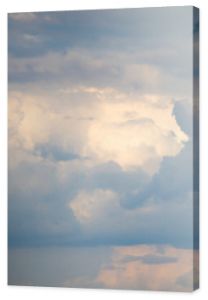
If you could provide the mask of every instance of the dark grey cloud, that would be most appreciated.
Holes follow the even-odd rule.
[[[148,92],[159,92],[163,87],[163,93],[176,93],[175,87],[177,84],[177,92],[185,94],[189,86],[188,81],[193,72],[190,68],[192,59],[189,45],[192,38],[192,32],[188,29],[191,22],[192,12],[192,7],[171,8],[111,10],[65,12],[45,12],[35,13],[33,18],[29,21],[24,21],[26,14],[22,14],[23,21],[11,15],[8,22],[9,34],[8,46],[9,50],[9,82],[21,84],[31,82],[50,87],[51,82],[56,83],[64,80],[69,84],[79,84],[117,87],[130,90],[143,91],[148,88]],[[65,58],[65,54],[74,51],[78,53],[78,58],[71,62],[66,61],[61,69],[54,65],[55,73],[44,69],[43,63],[39,63],[40,69],[37,68],[37,62],[31,60],[42,56],[46,61],[49,53],[59,54],[62,62]],[[163,78],[161,84],[150,79],[147,84],[140,79],[139,64],[152,66],[160,72]],[[127,75],[126,62],[138,65],[134,79],[129,80]],[[16,62],[12,64],[12,60],[21,64],[24,68],[17,68]],[[97,59],[104,62],[101,64],[97,63]],[[85,56],[80,50],[85,50]],[[129,73],[134,73],[131,69]]]
[[[106,38],[110,40],[109,47],[117,49],[117,46],[125,45],[125,48],[134,47],[136,41],[136,45],[140,44],[148,46],[153,41],[160,49],[164,48],[166,43],[173,43],[175,38],[182,38],[188,34],[188,28],[184,26],[184,22],[188,22],[192,8],[174,7],[170,8],[124,9],[115,10],[74,11],[44,12],[31,13],[13,14],[9,14],[8,22],[9,30],[9,52],[18,56],[32,56],[42,54],[46,52],[50,49],[62,50],[75,46],[79,47],[102,48],[105,46]],[[24,38],[28,36],[33,37],[39,37],[39,44],[34,45],[31,39]],[[131,43],[126,46],[126,36]]]

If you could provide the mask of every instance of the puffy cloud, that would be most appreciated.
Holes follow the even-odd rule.
[[[121,206],[120,200],[120,195],[113,191],[101,189],[97,189],[92,191],[80,191],[69,203],[69,208],[71,208],[78,221],[82,223],[86,229],[89,229],[89,233],[94,232],[97,236],[98,232],[97,226],[102,227],[106,235],[110,225],[118,229],[119,226],[123,227],[116,233],[120,234],[125,225],[123,226],[121,222],[122,219],[127,221],[131,218],[133,219],[133,223],[128,225],[131,227],[132,225],[137,227],[135,220],[139,215],[146,215],[150,214],[156,210],[156,207],[149,205],[141,207],[134,211],[128,210]],[[112,215],[115,215],[114,220],[110,220]],[[112,233],[114,230],[112,227]]]
[[[97,167],[88,166],[78,159],[62,160],[55,161],[50,159],[34,155],[29,152],[20,152],[9,152],[13,155],[9,165],[9,216],[11,220],[9,227],[10,244],[21,244],[24,240],[24,244],[50,244],[52,239],[55,243],[68,245],[73,244],[88,244],[92,245],[101,244],[111,244],[160,243],[168,243],[181,247],[192,247],[193,243],[193,213],[193,201],[191,191],[182,189],[180,193],[175,193],[171,186],[164,191],[167,182],[158,178],[161,192],[147,196],[141,200],[141,192],[149,178],[144,176],[142,172],[125,172],[116,165],[110,164]],[[175,183],[175,188],[180,187],[180,176],[179,183]],[[157,196],[155,201],[154,196]]]
[[[191,153],[190,148],[186,146],[189,138],[178,124],[174,114],[175,103],[157,95],[150,95],[140,96],[136,94],[126,93],[110,88],[101,89],[97,87],[78,86],[73,88],[61,88],[53,92],[40,93],[36,90],[32,95],[26,92],[11,92],[9,104],[9,148],[10,158],[9,163],[11,200],[16,195],[16,200],[11,203],[11,215],[16,210],[15,221],[10,228],[13,236],[16,231],[16,222],[21,222],[21,210],[28,211],[28,216],[34,215],[34,228],[30,227],[39,243],[42,238],[41,228],[50,235],[50,229],[54,239],[59,241],[58,231],[53,229],[62,212],[65,217],[62,234],[66,239],[65,243],[114,244],[145,243],[154,243],[157,239],[161,243],[171,243],[175,245],[191,246],[192,236],[186,232],[191,224],[191,203],[190,178],[192,171],[188,169]],[[78,228],[80,234],[75,240],[72,236],[70,226]],[[180,168],[183,164],[188,176],[177,175],[176,169]],[[36,226],[38,214],[43,217],[47,213],[47,223],[42,221]],[[179,214],[185,216],[182,222],[174,223]],[[38,202],[38,207],[45,206],[49,208],[40,211],[35,209]],[[21,209],[15,209],[22,197]],[[33,201],[33,193],[38,190],[36,194],[37,202]],[[170,179],[171,185],[167,185],[167,178],[176,176]],[[51,202],[44,203],[44,199],[51,199]],[[57,204],[59,209],[52,212]],[[27,196],[31,200],[25,204]],[[165,225],[166,231],[162,230]],[[182,196],[184,200],[182,206]]]
[[[150,174],[154,174],[158,170],[161,161],[164,157],[177,155],[181,150],[188,137],[179,127],[173,114],[174,104],[170,101],[165,102],[163,98],[160,102],[159,97],[147,96],[142,99],[132,98],[132,96],[109,89],[81,88],[72,92],[65,98],[65,103],[61,108],[57,108],[56,99],[53,103],[53,97],[48,102],[44,99],[26,94],[14,95],[10,102],[10,132],[15,131],[15,134],[10,136],[10,142],[18,139],[21,144],[27,149],[31,150],[48,148],[57,149],[56,152],[64,153],[68,152],[70,157],[77,158],[85,158],[91,161],[95,164],[100,164],[112,161],[116,163],[124,170],[139,168]],[[74,101],[78,97],[79,101]],[[60,152],[57,148],[61,148]]]
[[[109,190],[98,190],[98,189],[90,193],[88,193],[84,191],[81,191],[69,204],[69,205],[72,210],[74,214],[81,223],[91,222],[93,220],[98,221],[104,214],[105,216],[105,210],[110,208],[114,210],[119,210],[119,205],[117,201],[117,195],[113,192]]]
[[[88,136],[87,147],[90,147],[86,151],[90,153],[102,162],[110,161],[114,161],[120,165],[124,170],[140,167],[151,174],[156,171],[162,158],[166,156],[174,156],[178,154],[182,148],[184,143],[189,139],[181,130],[172,114],[173,105],[170,103],[163,107],[159,107],[155,104],[140,101],[128,101],[128,98],[120,102],[109,101],[102,103],[96,121],[90,126]]]
[[[91,106],[89,102],[87,106],[81,107],[80,104],[70,103],[66,109],[66,105],[59,109],[56,103],[50,105],[49,97],[46,99],[44,95],[35,97],[27,94],[25,95],[21,93],[10,97],[9,106],[10,123],[9,121],[10,132],[16,132],[10,135],[10,143],[15,143],[14,140],[18,139],[22,148],[32,151],[38,146],[50,144],[55,146],[59,145],[63,150],[78,154],[79,153],[80,145],[84,139],[82,136],[86,132],[84,129],[88,123],[84,117],[93,114],[90,112]],[[17,120],[15,124],[13,120]]]
[[[180,247],[191,247],[193,240],[193,234],[191,230],[192,222],[192,213],[191,196],[184,195],[183,199],[170,201],[166,203],[162,202],[158,204],[147,200],[139,207],[129,208],[122,205],[122,195],[109,190],[97,190],[91,191],[82,191],[69,201],[69,206],[77,220],[82,226],[82,230],[85,241],[89,244],[94,245],[95,243],[102,244],[141,244],[143,243],[152,244],[157,241],[158,244],[167,243]],[[182,220],[176,223],[176,219]],[[126,200],[128,202],[128,195]]]

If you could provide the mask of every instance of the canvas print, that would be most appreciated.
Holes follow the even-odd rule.
[[[8,285],[143,290],[190,292],[199,287],[199,232],[198,228],[199,218],[199,63],[199,13],[197,7],[174,7],[94,10],[76,11],[34,12],[12,13],[8,14],[8,82],[9,130],[8,145],[9,151],[8,174]]]

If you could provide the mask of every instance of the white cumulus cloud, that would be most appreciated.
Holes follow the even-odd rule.
[[[75,154],[81,157],[87,158],[87,162],[96,165],[112,161],[119,165],[124,171],[130,171],[139,168],[150,175],[155,174],[158,170],[161,162],[164,157],[172,157],[177,155],[182,149],[184,145],[188,140],[188,136],[182,130],[178,124],[173,113],[174,105],[173,101],[161,98],[156,95],[139,96],[126,93],[122,93],[114,89],[104,89],[79,87],[75,90],[65,92],[55,91],[54,95],[45,96],[33,95],[21,93],[12,97],[9,105],[10,113],[10,132],[16,132],[10,135],[10,143],[19,142],[23,148],[34,150],[37,146],[46,144],[60,148],[65,152]],[[62,99],[62,106],[59,105],[59,99]]]

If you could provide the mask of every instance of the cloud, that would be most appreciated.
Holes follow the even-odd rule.
[[[66,86],[78,84],[88,86],[108,87],[142,93],[162,93],[170,97],[191,97],[192,83],[192,52],[190,46],[192,42],[192,33],[189,26],[192,15],[192,7],[188,8],[158,8],[155,14],[155,9],[137,9],[119,10],[63,12],[49,12],[12,14],[9,18],[9,78],[10,84],[26,85],[35,83],[49,89],[53,86],[58,86],[64,81]],[[28,23],[13,20],[16,19],[34,19]],[[178,22],[174,23],[176,18]]]
[[[89,193],[82,191],[71,201],[70,201],[69,205],[75,215],[81,223],[87,223],[92,221],[92,219],[96,218],[95,221],[100,219],[99,218],[104,214],[105,214],[105,210],[109,208],[109,207],[114,210],[119,210],[119,206],[117,202],[117,195],[111,191],[109,190],[98,190],[98,189],[90,193]]]
[[[61,109],[57,107],[58,101],[50,104],[50,96],[37,96],[37,97],[26,94],[26,95],[17,93],[10,98],[9,106],[10,110],[10,132],[16,132],[10,138],[10,142],[13,143],[13,137],[16,141],[18,139],[22,146],[22,148],[32,151],[37,147],[43,146],[49,143],[60,148],[64,151],[71,149],[70,152],[78,154],[80,147],[81,147],[80,142],[82,143],[85,138],[81,136],[86,133],[85,129],[89,121],[79,119],[83,117],[93,115],[90,111],[91,107],[90,103],[82,108],[80,104],[73,103],[73,101],[65,104]],[[17,122],[14,124],[12,120],[14,118]],[[15,124],[19,123],[15,130]],[[77,110],[80,113],[77,115]],[[17,105],[18,109],[16,110]]]
[[[193,270],[191,264],[193,258],[193,254],[192,250],[178,249],[163,245],[163,254],[158,255],[158,247],[154,245],[150,246],[144,245],[134,245],[136,246],[124,247],[115,247],[111,249],[111,254],[102,263],[94,276],[78,276],[65,281],[65,286],[86,287],[100,288],[123,289],[161,290],[168,291],[189,292],[193,291]],[[137,257],[146,258],[151,258],[151,262],[144,263],[142,259],[138,261]],[[130,255],[132,259],[128,261]],[[154,257],[154,263],[152,263]]]
[[[121,94],[115,90],[88,88],[81,88],[72,92],[62,108],[56,106],[56,100],[51,96],[50,102],[40,97],[22,94],[11,97],[10,104],[10,132],[16,130],[15,139],[19,139],[24,147],[31,150],[38,148],[46,149],[50,146],[57,151],[64,153],[67,151],[72,154],[77,158],[82,157],[87,158],[95,164],[100,164],[112,161],[119,165],[124,170],[140,168],[150,174],[154,174],[158,170],[162,158],[168,156],[175,156],[180,152],[188,138],[178,125],[173,114],[173,109],[174,105],[169,101],[162,106],[158,97],[147,96],[142,99],[133,99],[127,94]],[[19,126],[16,128],[18,122],[11,119],[18,120]],[[74,101],[78,96],[79,102]]]
[[[51,49],[42,55],[31,57],[24,56],[20,57],[10,56],[9,61],[9,80],[12,85],[16,83],[20,85],[35,82],[45,87],[49,87],[49,81],[58,86],[65,84],[66,87],[70,86],[83,85],[88,87],[95,86],[101,88],[111,88],[143,94],[147,93],[158,94],[168,97],[172,95],[177,98],[191,97],[190,91],[191,87],[190,82],[192,74],[191,70],[184,75],[175,74],[175,71],[170,73],[170,68],[162,68],[161,65],[153,64],[151,60],[145,59],[146,51],[142,49],[138,58],[137,49],[134,53],[123,52],[120,50],[117,52],[109,52],[105,53],[95,52],[90,49],[74,48],[69,48],[59,52]],[[27,33],[20,37],[25,48],[31,45],[38,44],[42,45],[43,38],[39,33],[35,34],[29,34]],[[34,42],[28,41],[28,37]],[[173,57],[170,55],[170,61]],[[174,88],[177,84],[177,90]]]
[[[191,247],[193,240],[193,235],[191,229],[192,219],[191,208],[191,197],[185,196],[178,202],[174,203],[175,199],[171,202],[165,203],[164,201],[157,204],[151,201],[146,201],[140,206],[136,208],[129,208],[122,205],[122,199],[120,194],[107,190],[96,190],[94,191],[82,191],[69,202],[69,206],[72,210],[79,223],[82,224],[82,231],[85,238],[85,242],[92,245],[97,244],[105,245],[106,244],[116,245],[129,244],[153,244],[157,241],[158,244],[171,244],[180,247]],[[184,216],[180,222],[175,223],[175,219]]]
[[[103,284],[103,287],[109,288],[130,289],[158,290],[177,291],[189,291],[193,290],[193,270],[190,269],[190,265],[192,257],[192,251],[190,250],[175,249],[170,247],[166,247],[163,256],[159,256],[162,263],[157,263],[158,260],[157,251],[154,247],[140,246],[136,246],[132,247],[128,247],[114,248],[114,252],[112,256],[112,266],[104,266],[97,277],[97,281]],[[176,281],[188,271],[190,275],[188,279],[187,277],[186,285],[178,285]],[[128,261],[129,253],[135,258]],[[142,258],[138,260],[138,255]],[[143,263],[145,259],[147,263]]]
[[[115,164],[110,164],[93,167],[85,165],[80,159],[56,160],[46,157],[40,157],[28,151],[24,152],[13,149],[9,164],[9,217],[11,221],[9,225],[9,240],[11,245],[48,245],[52,243],[60,245],[96,245],[100,244],[107,245],[145,243],[149,244],[158,242],[158,244],[167,243],[181,247],[191,247],[193,242],[192,225],[192,192],[187,192],[181,196],[177,195],[155,201],[150,197],[139,203],[140,191],[146,183],[149,177],[144,177],[142,172],[124,172]],[[166,195],[172,195],[168,191]]]
[[[170,158],[165,158],[161,164],[158,172],[148,181],[142,187],[132,203],[133,207],[141,206],[142,203],[146,203],[150,199],[154,199],[154,202],[162,205],[163,202],[175,203],[175,205],[180,205],[182,199],[187,199],[188,203],[189,209],[193,209],[193,193],[192,189],[193,171],[193,165],[189,162],[193,160],[193,146],[190,140],[182,150],[174,159]],[[178,172],[182,168],[184,172]],[[166,183],[169,182],[169,184]]]
[[[192,33],[185,24],[190,24],[192,8],[168,9],[144,10],[81,12],[63,12],[28,14],[17,14],[9,16],[9,215],[11,221],[9,227],[10,245],[92,245],[169,244],[179,247],[193,247],[192,225],[193,218],[192,167],[192,144],[193,140],[191,128],[192,108],[192,53],[191,49]]]
[[[178,124],[174,114],[175,103],[155,95],[147,95],[143,97],[122,92],[114,89],[81,86],[72,88],[55,90],[54,92],[40,93],[36,90],[32,95],[25,92],[11,92],[9,104],[9,147],[10,159],[9,163],[10,199],[16,199],[11,205],[10,215],[17,214],[10,228],[11,237],[22,235],[20,230],[17,235],[16,222],[24,223],[21,219],[22,211],[27,211],[27,215],[34,218],[33,224],[24,231],[22,238],[32,243],[44,243],[51,243],[52,237],[55,243],[62,243],[65,236],[65,244],[113,244],[156,243],[169,243],[186,247],[191,245],[193,235],[187,233],[191,227],[191,179],[192,173],[190,165],[191,153],[188,140],[188,135],[184,133]],[[70,226],[80,231],[77,239],[71,232]],[[28,236],[29,228],[35,238],[31,241]],[[186,169],[178,175],[177,171],[182,165]],[[175,219],[181,215],[183,221],[175,223]],[[45,208],[40,211],[35,208],[36,205]],[[38,213],[42,218],[38,226]],[[59,222],[62,213],[64,221]],[[21,198],[22,205],[17,206]],[[48,203],[43,199],[52,199]],[[58,230],[56,225],[57,221],[60,226]],[[171,183],[167,186],[168,177]],[[28,196],[31,200],[25,203]],[[43,179],[47,177],[47,184]],[[37,200],[33,199],[35,193]]]
[[[10,14],[9,23],[11,34],[14,29],[16,34],[24,32],[42,32],[47,43],[43,51],[47,52],[49,48],[63,49],[77,45],[82,48],[98,49],[106,49],[106,41],[108,41],[108,48],[115,51],[124,48],[131,51],[135,48],[149,50],[154,43],[154,53],[161,55],[161,52],[164,48],[167,56],[167,48],[172,50],[178,60],[182,57],[176,54],[184,53],[188,48],[187,44],[181,45],[185,38],[188,42],[191,37],[189,27],[183,24],[189,24],[192,11],[191,7],[180,8],[176,7],[166,8],[135,9],[115,10],[80,11],[45,12],[33,13],[26,13]],[[26,27],[20,22],[12,23],[13,19],[33,19],[35,15],[36,19],[31,25]],[[175,68],[176,68],[187,59],[187,56],[181,61],[174,60]],[[12,45],[13,54],[16,54],[15,41]],[[162,56],[162,60],[161,64],[169,60]],[[55,43],[53,40],[54,34],[59,42]],[[23,50],[21,55],[27,55]],[[178,21],[176,25],[175,21],[176,17]],[[157,55],[153,60],[156,62]],[[39,49],[36,49],[36,56]],[[173,51],[177,48],[177,51]]]
[[[140,167],[144,169],[150,174],[154,173],[158,168],[162,157],[169,156],[174,156],[178,154],[183,147],[183,143],[187,141],[188,137],[180,130],[172,114],[172,104],[167,104],[167,106],[161,108],[147,100],[146,102],[137,101],[129,101],[126,99],[116,103],[106,101],[101,103],[100,114],[98,112],[97,122],[93,123],[89,130],[89,141],[87,142],[89,146],[89,152],[101,162],[110,161],[114,161],[120,165],[124,170]]]

